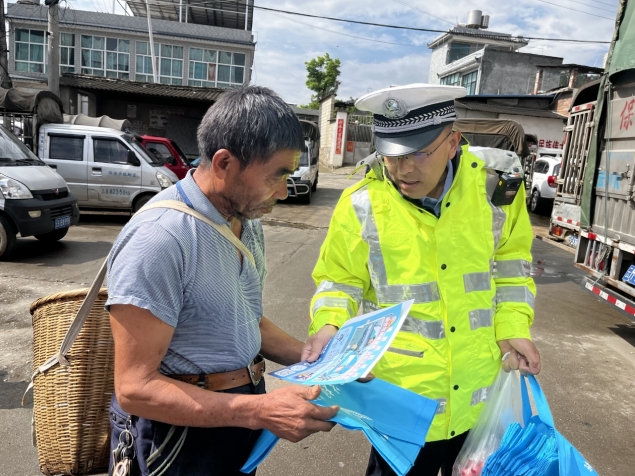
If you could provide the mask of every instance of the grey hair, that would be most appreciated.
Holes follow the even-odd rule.
[[[197,136],[202,166],[209,166],[214,155],[218,150],[226,149],[236,157],[243,168],[257,162],[266,162],[279,150],[303,150],[305,145],[302,128],[296,115],[291,108],[283,99],[270,89],[258,86],[242,86],[223,93],[218,101],[210,107],[198,127]]]

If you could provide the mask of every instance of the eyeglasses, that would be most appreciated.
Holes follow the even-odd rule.
[[[398,164],[399,159],[404,159],[416,165],[420,164],[430,156],[436,152],[439,148],[454,131],[452,129],[444,138],[442,142],[433,150],[429,152],[416,151],[416,152],[402,156],[383,156],[384,161],[389,165],[393,166]]]

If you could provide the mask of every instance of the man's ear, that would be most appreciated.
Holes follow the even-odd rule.
[[[448,160],[449,160],[453,159],[459,146],[461,139],[461,132],[459,131],[454,131],[450,139],[450,144],[449,155]]]
[[[213,155],[211,162],[211,169],[215,176],[221,179],[227,178],[227,176],[240,170],[240,164],[237,158],[226,149],[220,149]]]

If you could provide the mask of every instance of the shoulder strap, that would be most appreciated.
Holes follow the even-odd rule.
[[[189,207],[183,202],[175,200],[163,200],[145,206],[135,214],[135,216],[149,210],[159,208],[164,208],[173,209],[190,215],[206,223],[212,227],[217,231],[240,251],[255,267],[255,260],[252,254],[247,248],[226,225],[220,225],[214,222],[199,212]]]
[[[44,373],[57,364],[64,366],[70,365],[65,357],[82,329],[96,300],[106,275],[107,269],[108,255],[102,265],[66,334],[57,353],[36,369],[27,388],[24,393],[21,405],[25,405],[28,392],[32,389],[35,377],[40,373]],[[141,213],[152,209],[161,208],[173,209],[190,215],[208,224],[216,230],[231,243],[255,266],[255,260],[252,254],[247,248],[231,231],[228,226],[215,223],[200,213],[188,207],[185,203],[174,200],[164,200],[145,206],[134,215],[133,219]]]

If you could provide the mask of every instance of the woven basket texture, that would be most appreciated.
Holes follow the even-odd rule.
[[[35,439],[41,472],[47,475],[65,475],[88,474],[107,471],[109,462],[109,405],[114,386],[114,346],[107,312],[104,308],[107,297],[107,290],[102,288],[86,322],[66,357],[71,366],[56,365],[43,374],[35,376],[33,390]],[[89,289],[83,289],[48,296],[35,301],[31,306],[34,336],[33,357],[34,370],[57,353],[64,337]]]

